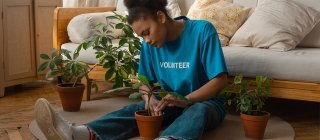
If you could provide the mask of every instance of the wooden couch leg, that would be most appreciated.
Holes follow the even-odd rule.
[[[89,101],[90,99],[91,93],[92,79],[90,79],[82,78],[81,83],[83,83],[85,86],[84,94],[86,95],[83,96],[83,100],[85,101]]]
[[[5,87],[1,86],[0,87],[0,97],[3,97],[5,93]]]

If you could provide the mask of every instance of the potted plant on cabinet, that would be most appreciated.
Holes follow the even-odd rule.
[[[64,111],[76,111],[80,110],[83,93],[85,86],[80,82],[82,77],[88,78],[88,73],[94,68],[90,68],[86,63],[76,60],[77,56],[70,57],[70,51],[61,48],[61,52],[52,51],[50,56],[46,54],[40,54],[40,57],[45,60],[38,68],[38,71],[45,71],[47,67],[49,69],[46,73],[46,78],[58,77],[58,84],[56,85],[56,89],[59,93],[59,96],[61,100],[62,106]]]
[[[112,88],[124,87],[131,86],[126,79],[128,79],[130,75],[136,75],[138,68],[139,57],[141,45],[140,39],[135,35],[133,30],[129,24],[127,24],[125,17],[113,11],[114,15],[105,17],[109,24],[97,24],[94,29],[93,35],[84,42],[80,44],[74,53],[75,55],[79,55],[81,50],[87,50],[88,48],[92,48],[96,51],[95,53],[98,60],[98,64],[107,70],[105,74],[105,80],[109,80],[114,83]],[[114,37],[114,33],[115,29],[121,30],[122,34],[118,37]],[[113,41],[119,41],[116,43]]]
[[[242,75],[234,77],[233,84],[221,91],[220,96],[226,97],[227,105],[232,105],[232,104],[236,105],[237,111],[240,111],[240,117],[244,125],[245,136],[249,138],[258,139],[262,139],[264,135],[265,129],[268,121],[270,117],[270,113],[262,110],[264,106],[270,90],[270,86],[271,78],[264,76],[256,76],[255,80],[250,80],[244,79]]]
[[[104,93],[108,94],[121,91],[123,90],[132,89],[138,89],[139,92],[135,92],[131,94],[130,94],[129,98],[132,99],[136,99],[140,98],[144,95],[147,95],[149,102],[150,100],[151,96],[156,94],[160,96],[161,98],[167,96],[165,95],[169,94],[175,97],[179,100],[189,103],[189,100],[182,96],[177,93],[168,91],[161,89],[160,90],[160,85],[157,83],[153,83],[155,84],[151,85],[146,77],[142,75],[138,76],[140,77],[133,78],[129,80],[132,84],[133,83],[131,87],[122,87],[106,91]],[[163,117],[165,117],[163,115],[159,116],[152,116],[151,113],[149,103],[148,101],[147,104],[147,109],[145,110],[140,110],[135,112],[135,116],[139,130],[140,138],[144,140],[150,140],[155,138],[159,136],[159,133],[161,129]],[[144,90],[140,88],[142,86],[146,86],[148,90]]]

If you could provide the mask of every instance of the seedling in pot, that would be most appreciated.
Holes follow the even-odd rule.
[[[138,76],[140,77],[137,77],[129,79],[130,83],[132,83],[132,86],[130,87],[123,87],[109,90],[104,92],[104,93],[108,94],[116,92],[118,92],[126,90],[137,90],[140,92],[135,92],[131,94],[130,94],[129,98],[132,99],[136,99],[140,98],[144,95],[147,95],[148,99],[147,106],[148,115],[151,116],[150,106],[150,99],[152,96],[153,95],[158,95],[162,98],[169,94],[177,99],[187,103],[188,104],[191,102],[183,96],[177,93],[169,91],[164,90],[160,88],[160,84],[158,83],[154,83],[152,86],[149,82],[149,81],[146,76],[142,75]],[[146,86],[148,88],[146,89],[147,90],[139,88],[142,86]]]

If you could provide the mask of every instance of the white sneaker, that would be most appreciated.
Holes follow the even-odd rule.
[[[66,121],[57,113],[46,99],[42,98],[41,98],[36,101],[35,108],[35,119],[40,129],[46,137],[49,140],[72,140],[72,124]]]

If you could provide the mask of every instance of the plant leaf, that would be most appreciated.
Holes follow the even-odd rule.
[[[142,75],[141,76],[140,74],[138,79],[145,85],[150,85],[148,80],[146,76]]]
[[[132,84],[132,88],[135,89],[139,89],[143,84],[139,82],[140,83],[136,83]]]
[[[127,44],[127,39],[125,38],[121,38],[119,42],[119,46],[123,46],[126,42]]]
[[[118,61],[122,59],[124,54],[123,51],[119,51],[118,54]]]
[[[53,57],[57,56],[57,52],[58,51],[55,50],[51,51],[51,58],[55,58]]]
[[[114,68],[110,68],[105,74],[105,80],[110,80],[110,78],[114,75],[115,69]]]
[[[65,49],[61,49],[61,53],[65,56],[70,60],[72,59],[70,55],[70,51]]]
[[[45,78],[47,79],[55,76],[60,73],[59,72],[58,70],[49,70],[46,74]]]
[[[131,91],[132,89],[132,87],[118,87],[120,88],[111,89],[104,92],[102,93],[106,94],[109,94],[122,91]]]
[[[40,72],[44,70],[45,70],[49,63],[48,61],[43,63],[38,67],[38,72]]]
[[[47,60],[51,59],[50,58],[47,54],[40,54],[40,58]]]
[[[136,93],[133,93],[129,95],[129,99],[137,99],[142,98],[140,97],[144,94],[138,92],[134,92]]]
[[[158,91],[155,92],[162,98],[165,97],[168,93],[168,91],[164,90],[160,90]]]
[[[123,23],[120,23],[116,24],[115,28],[116,26],[116,29],[120,29],[124,28],[124,24]]]
[[[52,71],[54,69],[56,65],[54,61],[50,61],[49,67]]]

